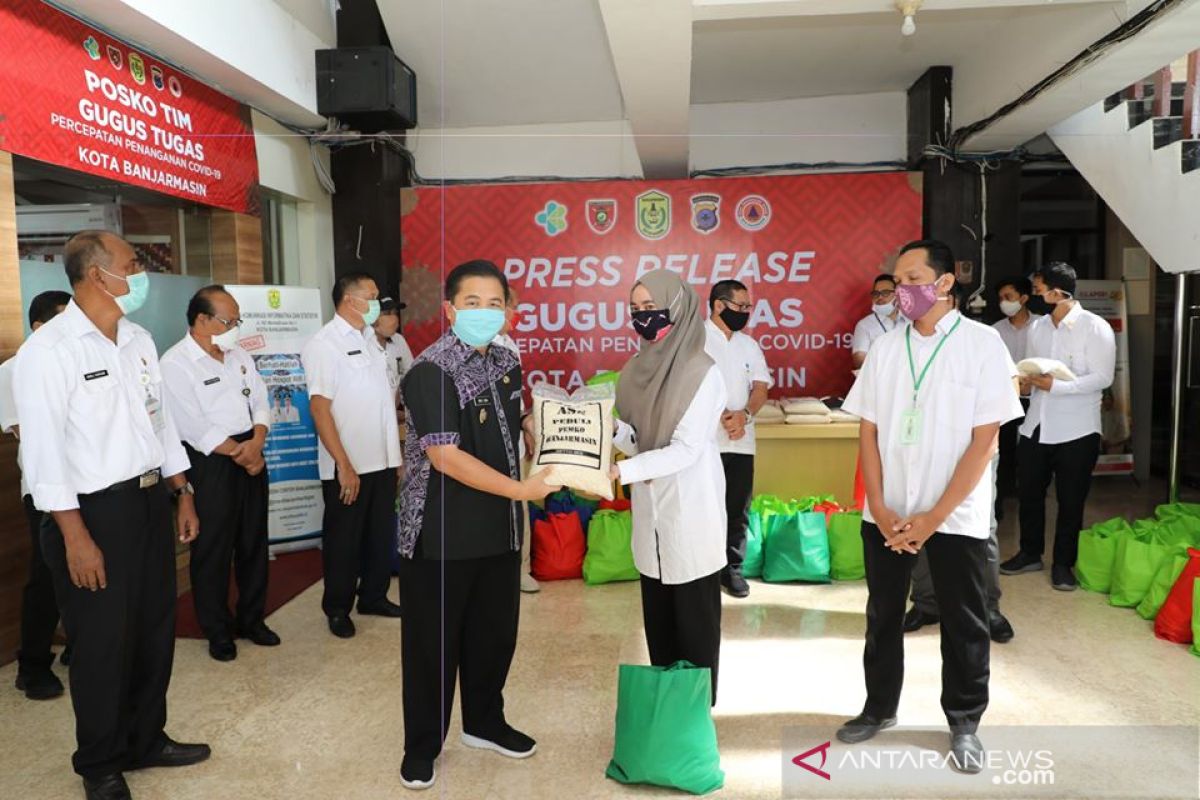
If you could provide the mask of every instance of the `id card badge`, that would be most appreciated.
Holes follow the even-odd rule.
[[[165,425],[162,404],[160,399],[151,394],[147,394],[145,402],[145,406],[151,422],[153,430],[155,434],[161,433]]]
[[[918,409],[914,408],[903,412],[900,420],[899,443],[905,446],[912,446],[917,444],[920,438],[922,423],[922,412]]]

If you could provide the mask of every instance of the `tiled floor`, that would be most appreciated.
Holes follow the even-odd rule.
[[[228,798],[342,800],[404,797],[397,775],[401,746],[399,624],[375,618],[358,619],[359,637],[348,642],[331,638],[322,622],[317,585],[271,617],[285,644],[274,651],[244,645],[237,661],[223,665],[208,659],[203,642],[179,640],[171,697],[169,732],[183,741],[207,740],[215,750],[211,762],[185,770],[157,770],[129,776],[135,797],[145,800],[224,800]],[[507,695],[509,720],[540,740],[539,754],[525,763],[464,749],[453,733],[439,765],[439,783],[426,797],[480,800],[487,798],[594,798],[664,796],[666,792],[620,786],[602,777],[612,744],[617,663],[646,661],[636,584],[589,588],[575,582],[546,585],[542,594],[524,597],[521,637]],[[993,648],[991,702],[986,724],[1046,723],[1075,724],[1196,723],[1200,718],[1200,659],[1153,637],[1150,624],[1093,594],[1053,592],[1044,573],[1003,579],[1003,608],[1018,632],[1014,642]],[[722,798],[777,798],[781,790],[781,730],[795,724],[835,725],[859,711],[863,697],[861,661],[865,585],[771,586],[756,583],[748,601],[725,600],[720,703],[715,711],[727,783]],[[0,799],[82,798],[78,781],[68,768],[73,728],[69,702],[30,703],[11,688],[15,667],[0,669]],[[909,638],[902,723],[940,726],[938,633],[927,629]],[[1160,487],[1137,490],[1121,478],[1098,484],[1089,522],[1122,512],[1137,516],[1151,512]],[[1015,512],[1002,524],[1002,554],[1013,551]]]

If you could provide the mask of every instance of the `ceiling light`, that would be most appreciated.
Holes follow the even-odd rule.
[[[924,0],[895,0],[895,7],[900,13],[904,15],[904,20],[901,29],[901,33],[905,36],[911,36],[916,33],[915,15],[921,6]]]

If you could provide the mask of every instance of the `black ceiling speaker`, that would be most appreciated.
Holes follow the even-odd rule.
[[[364,132],[371,133],[390,130],[406,130],[417,126],[417,93],[415,73],[385,45],[316,50],[316,61],[318,114],[334,117]]]

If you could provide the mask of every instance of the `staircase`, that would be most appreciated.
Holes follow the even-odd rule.
[[[1049,129],[1049,136],[1166,272],[1200,271],[1200,144],[1200,55],[1194,53],[1188,58],[1187,81],[1172,80],[1170,67]]]

